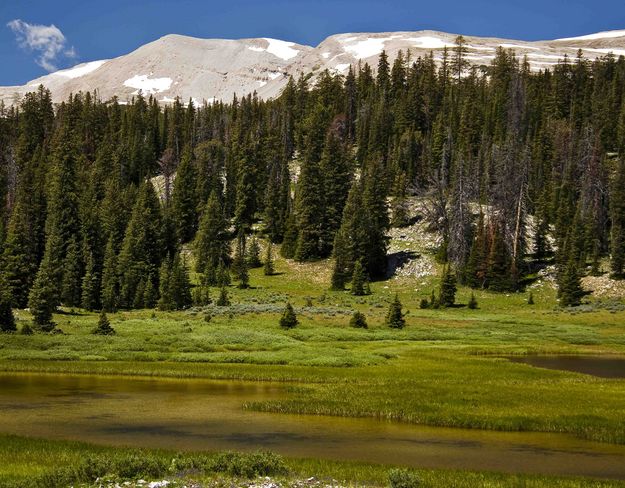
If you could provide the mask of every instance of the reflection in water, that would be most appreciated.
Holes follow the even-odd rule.
[[[278,384],[225,381],[147,379],[116,377],[21,374],[0,374],[0,432],[37,437],[81,440],[93,443],[195,450],[243,450],[268,449],[290,456],[338,459],[428,467],[595,476],[625,479],[625,447],[591,442],[560,434],[510,433],[427,427],[368,419],[287,415],[243,411],[242,403],[276,399],[286,394]]]
[[[526,356],[510,356],[506,358],[513,362],[522,363],[537,367],[551,369],[570,371],[606,378],[625,378],[625,358],[620,357],[614,358],[602,356],[564,356],[554,355],[550,356],[532,355]]]

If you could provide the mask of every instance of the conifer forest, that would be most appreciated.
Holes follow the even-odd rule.
[[[491,64],[469,64],[467,42],[460,35],[441,58],[400,51],[391,61],[383,50],[377,65],[353,64],[344,75],[328,70],[291,77],[279,97],[262,99],[255,93],[210,103],[176,99],[167,104],[141,92],[126,100],[101,98],[97,91],[75,93],[59,104],[42,84],[13,105],[0,105],[0,486],[114,486],[125,481],[176,479],[171,486],[237,486],[545,487],[620,486],[625,478],[625,328],[625,56],[564,57],[550,68],[538,70],[512,49],[498,48]],[[16,377],[48,393],[41,405],[19,396]],[[38,407],[57,412],[48,426],[28,412]],[[282,480],[279,485],[236,484],[259,476]],[[255,431],[238,435],[240,427],[263,421]],[[55,395],[73,399],[58,405]]]

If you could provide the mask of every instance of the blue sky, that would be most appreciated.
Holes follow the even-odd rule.
[[[519,0],[515,1],[475,0],[389,0],[384,2],[375,0],[264,1],[260,0],[99,0],[0,0],[0,85],[22,84],[55,68],[64,68],[81,62],[119,56],[170,32],[206,38],[272,37],[315,46],[329,35],[336,33],[434,29],[448,32],[529,40],[536,40],[572,36],[605,30],[625,29],[625,5],[623,0]]]

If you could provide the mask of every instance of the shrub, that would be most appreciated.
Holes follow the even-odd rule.
[[[385,323],[389,327],[393,328],[402,329],[405,325],[405,321],[404,316],[402,312],[402,305],[396,293],[394,301],[390,304]]]
[[[29,323],[25,323],[22,327],[20,331],[20,334],[25,335],[32,335],[34,334],[34,330],[30,325]]]
[[[287,302],[284,312],[280,320],[280,325],[282,328],[289,329],[296,327],[299,323],[297,317],[291,304]]]
[[[225,286],[221,288],[220,295],[216,303],[217,306],[222,307],[226,307],[230,305],[230,301],[228,295],[227,288],[226,290]]]
[[[91,332],[96,335],[115,335],[115,330],[111,326],[107,316],[104,310],[102,310],[99,319],[97,327]]]
[[[368,328],[368,326],[365,315],[359,311],[355,311],[351,319],[349,324],[351,327],[358,328]]]
[[[391,488],[415,488],[421,486],[421,482],[416,473],[407,469],[393,469],[389,471],[388,478]]]
[[[233,452],[227,452],[216,455],[207,465],[207,470],[220,473],[226,473],[233,476],[251,478],[259,476],[269,476],[286,474],[288,470],[281,456],[270,452],[257,452],[248,454]]]
[[[420,309],[428,309],[430,305],[427,299],[428,298],[422,298],[420,302]]]

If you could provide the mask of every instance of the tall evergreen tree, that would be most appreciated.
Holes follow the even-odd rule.
[[[2,273],[0,273],[0,332],[12,332],[17,330],[12,309],[12,301],[10,292],[10,288],[6,279]]]
[[[118,261],[118,272],[120,279],[120,306],[124,308],[130,308],[143,305],[143,294],[145,290],[145,280],[150,274],[155,275],[160,267],[163,256],[162,225],[161,207],[151,182],[145,182],[140,188],[125,235]]]
[[[213,192],[210,197],[203,212],[198,232],[194,243],[196,263],[196,271],[202,274],[203,283],[207,285],[216,285],[218,282],[218,268],[220,264],[229,262],[230,246],[228,238],[228,234],[227,223],[224,217],[222,208],[217,195]]]
[[[172,196],[172,208],[173,218],[176,228],[176,235],[179,242],[184,243],[191,241],[196,234],[198,223],[198,215],[197,211],[198,203],[196,196],[196,184],[197,176],[195,171],[195,167],[191,159],[190,149],[183,155],[182,160],[177,169]]]

